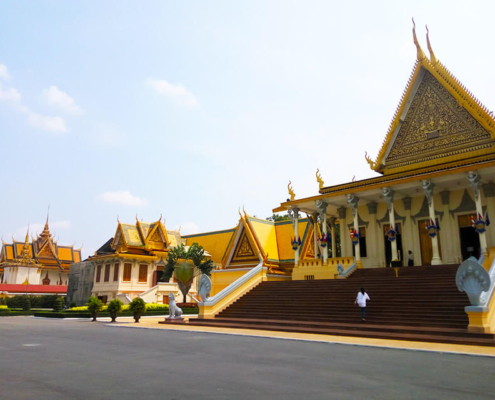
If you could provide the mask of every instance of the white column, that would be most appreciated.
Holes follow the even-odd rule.
[[[345,257],[348,256],[347,251],[347,245],[346,240],[348,236],[348,232],[346,228],[346,210],[348,210],[344,207],[337,208],[339,221],[340,229],[340,233],[341,257]]]
[[[313,220],[313,231],[314,251],[314,258],[317,259],[318,257],[319,252],[318,241],[318,213],[314,213],[312,214]]]
[[[324,202],[320,200],[317,200],[316,203],[317,208],[319,212],[322,228],[322,233],[326,238],[327,236],[327,214],[326,216],[327,203]],[[324,246],[323,249],[323,263],[327,265],[328,255],[328,248],[329,244],[327,240],[325,248]],[[333,234],[332,236],[332,241],[333,239]]]
[[[335,227],[335,223],[336,217],[332,216],[331,218],[330,216],[331,235],[331,244],[332,254],[332,258],[336,258],[336,254],[337,250],[336,246]]]
[[[370,222],[367,234],[367,248],[369,252],[368,258],[371,258],[371,267],[376,268],[380,267],[380,264],[378,254],[378,241],[381,236],[378,236],[377,225],[377,217],[376,219],[377,211],[377,202],[367,202],[368,211],[370,215]]]
[[[352,194],[347,194],[346,197],[347,201],[350,205],[353,216],[353,221],[354,229],[359,236],[359,225],[358,206],[359,198]],[[358,268],[362,268],[360,257],[360,244],[358,239],[358,243],[354,245],[355,253],[355,260]]]
[[[383,195],[388,207],[389,215],[390,228],[395,230],[395,218],[394,199],[395,191],[385,186],[382,190]],[[391,251],[392,261],[398,261],[397,240],[393,240],[391,243]]]
[[[443,218],[441,222],[441,230],[446,233],[442,234],[443,239],[444,257],[447,264],[455,264],[457,259],[454,249],[453,243],[450,236],[453,229],[452,222],[449,210],[450,195],[450,191],[441,191],[440,194],[442,201],[443,213]]]
[[[294,233],[295,240],[298,241],[299,237],[298,229],[299,209],[300,208],[294,207],[293,208],[288,210],[289,217],[290,217],[293,223]],[[295,253],[294,260],[295,266],[297,266],[299,262],[299,258],[300,246],[297,246],[297,250],[296,248]]]
[[[481,180],[480,176],[477,171],[469,171],[467,174],[467,178],[469,182],[474,193],[476,206],[477,215],[475,219],[477,220],[480,214],[484,220],[481,199],[480,190],[481,184]],[[481,251],[486,257],[488,254],[487,247],[486,232],[482,232],[484,233],[479,233]]]
[[[435,215],[434,200],[434,184],[429,180],[424,180],[420,182],[422,183],[423,190],[428,202],[430,218],[434,223],[436,219]],[[439,265],[443,264],[442,260],[440,256],[438,244],[438,234],[431,238],[432,242],[432,247],[433,255],[431,265]]]

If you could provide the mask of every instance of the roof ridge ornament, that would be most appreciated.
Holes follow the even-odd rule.
[[[319,189],[322,189],[324,186],[324,181],[322,179],[321,173],[319,173],[319,168],[317,168],[316,175],[317,182],[319,183]]]
[[[370,166],[372,170],[375,170],[376,168],[376,162],[372,161],[372,160],[368,155],[366,150],[365,152],[365,158],[367,162]]]
[[[432,49],[429,38],[429,31],[427,25],[426,26],[425,24],[427,33],[426,35],[427,41],[427,45],[430,55],[430,61],[434,67],[438,62],[438,60],[435,55]]]
[[[426,58],[426,57],[418,41],[415,30],[415,23],[414,18],[412,18],[413,26],[413,39],[417,49],[417,60],[421,62],[422,61]]]
[[[291,186],[291,182],[290,180],[288,186],[288,190],[290,197],[290,201],[296,200],[295,199],[295,192],[294,192],[292,187]]]

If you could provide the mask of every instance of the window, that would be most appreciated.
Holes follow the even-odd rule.
[[[119,265],[117,262],[114,266],[114,271],[113,282],[118,281],[119,275]]]
[[[105,282],[109,282],[110,274],[110,264],[106,264],[105,266],[104,281]]]
[[[96,282],[100,282],[101,278],[101,271],[102,267],[103,266],[99,265],[97,267]]]
[[[366,228],[364,227],[360,227],[359,230],[360,238],[359,236],[360,252],[360,257],[367,257],[366,238]],[[355,256],[355,246],[352,246],[353,250],[353,256]]]
[[[139,282],[147,282],[148,266],[147,264],[140,264],[139,267]]]
[[[128,263],[126,263],[125,265],[124,263],[124,268],[123,281],[127,282],[131,281],[132,264]]]

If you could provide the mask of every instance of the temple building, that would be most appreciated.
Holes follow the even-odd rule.
[[[59,245],[53,238],[49,229],[48,217],[41,234],[31,241],[29,237],[29,228],[26,234],[25,241],[21,242],[14,241],[10,244],[2,241],[2,248],[0,254],[0,293],[10,295],[19,293],[28,294],[65,294],[67,290],[69,268],[72,263],[81,261],[81,250],[68,246]]]
[[[118,297],[126,304],[139,295],[147,302],[160,303],[168,301],[168,293],[174,293],[177,297],[180,292],[175,282],[159,282],[166,264],[169,250],[183,242],[179,231],[167,230],[161,219],[153,223],[142,222],[136,219],[136,224],[127,224],[119,222],[114,236],[95,252],[94,256],[89,257],[87,261],[94,266],[94,280],[92,290],[92,295],[99,297],[105,302]],[[196,282],[194,282],[190,292],[191,296],[196,293]]]

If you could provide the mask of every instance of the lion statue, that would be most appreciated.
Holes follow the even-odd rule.
[[[169,297],[169,318],[180,318],[182,315],[182,309],[180,308],[176,305],[175,297],[173,293],[170,293],[168,297]]]
[[[212,287],[210,278],[205,274],[203,274],[200,280],[199,284],[198,293],[203,303],[210,297],[211,287]]]

